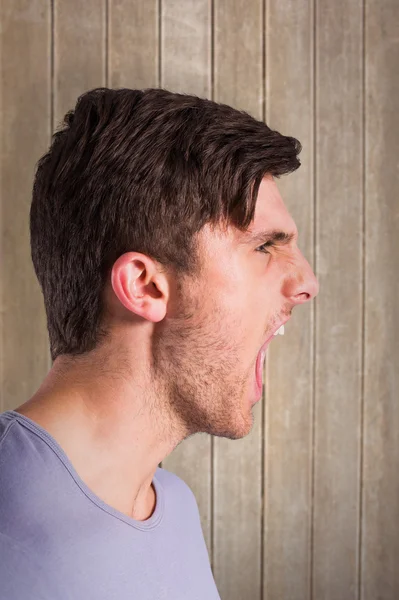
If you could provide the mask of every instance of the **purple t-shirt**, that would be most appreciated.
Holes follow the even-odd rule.
[[[150,518],[145,521],[137,521],[111,507],[94,494],[80,478],[64,451],[52,436],[32,420],[14,411],[0,413],[0,600],[220,600],[211,569],[200,521],[197,503],[189,486],[175,474],[158,467],[153,479],[156,495],[156,507]]]

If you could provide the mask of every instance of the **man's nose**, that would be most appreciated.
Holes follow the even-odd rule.
[[[296,264],[296,271],[287,284],[286,295],[290,296],[293,303],[297,304],[301,304],[311,300],[319,293],[319,283],[309,263],[299,250],[298,262]]]

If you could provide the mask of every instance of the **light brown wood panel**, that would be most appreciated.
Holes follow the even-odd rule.
[[[106,25],[105,0],[86,0],[82,2],[78,0],[55,0],[54,7],[54,128],[58,125],[67,111],[75,106],[78,96],[89,89],[105,85],[105,45]]]
[[[114,88],[127,87],[134,89],[141,89],[151,87],[156,87],[159,83],[158,75],[159,65],[158,59],[159,55],[158,38],[158,0],[109,0],[109,85]]]
[[[1,0],[1,124],[0,297],[0,411],[21,405],[38,389],[50,366],[44,302],[30,258],[29,213],[35,164],[48,147],[52,129],[84,90],[101,85],[141,88],[159,85],[224,101],[261,117],[265,98],[267,123],[284,133],[296,136],[303,144],[301,169],[277,183],[300,232],[299,246],[316,271],[321,289],[316,301],[296,309],[284,335],[275,340],[267,353],[265,399],[254,408],[254,428],[248,437],[233,442],[200,434],[182,443],[162,464],[182,477],[193,490],[198,501],[206,541],[211,555],[214,546],[214,573],[222,598],[281,600],[395,600],[399,597],[399,341],[399,320],[394,302],[399,295],[399,235],[398,144],[399,52],[397,30],[399,3],[395,0],[233,0],[69,0]],[[262,94],[262,5],[266,7],[265,53],[266,83]],[[364,413],[362,403],[362,376],[364,380]],[[365,82],[363,76],[363,49],[365,53]],[[212,40],[215,61],[212,75]],[[362,355],[362,322],[365,326]]]
[[[326,0],[316,0],[316,179],[317,221],[316,228],[317,250],[316,260],[320,286],[320,294],[316,305],[315,460],[313,565],[313,597],[322,600],[357,599],[358,577],[360,447],[362,345],[362,256],[363,186],[362,53],[362,0],[330,2]]]
[[[247,111],[258,119],[263,119],[263,91],[262,87],[263,67],[263,0],[236,0],[232,2],[228,0],[215,0],[214,19],[214,97],[216,101],[227,103],[238,109]]]
[[[48,146],[50,139],[51,88],[50,61],[51,27],[50,3],[45,0],[3,0],[1,7],[2,32],[1,93],[1,210],[2,216],[0,236],[1,244],[1,334],[2,340],[0,410],[12,409],[24,402],[36,391],[48,369],[48,342],[45,313],[41,291],[35,275],[30,255],[29,224],[29,214],[35,165]]]
[[[261,598],[261,565],[262,453],[262,404],[260,401],[253,409],[254,426],[250,434],[241,440],[214,439],[214,539],[214,575],[221,597],[231,600],[256,599]],[[263,96],[262,81],[262,55],[263,49],[262,0],[238,0],[232,3],[227,0],[217,0],[215,4],[215,48],[214,99],[249,112],[256,118],[262,119]]]
[[[399,142],[399,38],[398,34],[399,6],[397,0],[368,0],[366,4],[366,87],[365,91],[366,121],[366,160],[365,164],[366,184],[366,283],[365,306],[366,313],[364,447],[362,554],[362,600],[397,600],[399,593],[399,318],[397,299],[399,295]]]
[[[311,491],[313,359],[312,347],[314,302],[295,308],[291,319],[286,325],[284,337],[278,336],[269,348],[266,365],[265,460],[265,513],[264,600],[307,600],[309,596]],[[286,205],[298,228],[300,249],[314,268],[313,244],[313,107],[313,17],[311,0],[269,0],[267,7],[266,24],[266,119],[269,125],[285,134],[297,137],[304,147],[300,156],[302,165],[296,172],[280,179],[277,183]]]
[[[192,93],[204,97],[210,97],[211,91],[211,8],[209,0],[162,0],[160,4],[161,10],[160,20],[161,24],[161,85],[171,91]]]
[[[191,93],[209,97],[211,76],[210,51],[211,25],[210,6],[207,0],[189,0],[184,2],[177,0],[161,0],[161,45],[162,49],[161,62],[161,86],[173,91]],[[211,477],[212,473],[211,456],[211,437],[205,434],[198,434],[182,442],[162,463],[162,466],[180,476],[192,489],[196,497],[200,511],[202,527],[210,558],[212,561],[211,528]]]

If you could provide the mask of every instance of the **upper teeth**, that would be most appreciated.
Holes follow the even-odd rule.
[[[279,335],[277,334],[284,335],[284,325],[282,325],[274,334],[274,336]]]

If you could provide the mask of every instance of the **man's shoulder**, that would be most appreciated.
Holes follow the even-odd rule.
[[[0,448],[4,441],[7,437],[7,435],[11,429],[14,421],[13,420],[10,416],[10,411],[6,411],[0,414]]]
[[[179,476],[175,473],[166,469],[163,467],[158,467],[155,475],[162,485],[166,493],[166,494],[170,494],[177,495],[184,498],[186,501],[188,500],[193,503],[197,506],[197,502],[193,491],[186,481]]]
[[[21,463],[22,445],[20,440],[17,435],[17,426],[16,421],[12,418],[8,412],[0,414],[0,490],[10,489],[11,482],[14,478],[18,478],[19,471],[21,470]]]
[[[175,488],[179,490],[183,490],[189,493],[193,494],[192,490],[185,480],[175,473],[163,467],[158,467],[155,474],[160,481],[162,485],[171,488],[171,487]]]

